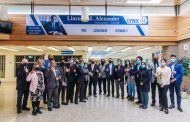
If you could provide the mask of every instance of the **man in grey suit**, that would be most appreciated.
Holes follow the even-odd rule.
[[[49,104],[47,104],[49,112],[50,111],[52,111],[52,105],[51,101],[53,100],[53,108],[59,108],[58,103],[59,103],[58,100],[58,93],[59,81],[61,78],[61,73],[58,67],[56,67],[56,65],[55,60],[51,60],[50,62],[50,66],[51,67],[47,68],[45,75],[47,79],[47,92],[48,92],[47,94],[48,98],[47,103]]]

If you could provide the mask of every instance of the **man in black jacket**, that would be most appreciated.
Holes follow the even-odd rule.
[[[22,62],[22,64],[16,69],[16,73],[17,79],[16,81],[17,85],[16,83],[17,97],[17,111],[18,115],[20,113],[22,113],[21,109],[24,110],[28,111],[30,110],[27,106],[27,102],[29,94],[29,87],[30,83],[27,82],[26,79],[27,76],[30,71],[30,70],[27,64],[28,64],[28,60],[27,59],[23,59]]]

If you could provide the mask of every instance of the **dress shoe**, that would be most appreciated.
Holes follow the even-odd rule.
[[[52,108],[48,108],[48,111],[52,111]]]
[[[105,95],[106,95],[106,93],[102,94]]]
[[[23,112],[21,110],[17,110],[17,114],[19,114]]]
[[[152,103],[151,106],[155,106],[155,103]]]
[[[44,104],[47,104],[47,101],[43,101]]]
[[[114,95],[111,96],[114,97]]]
[[[87,99],[89,98],[85,97],[86,100],[89,100]]]
[[[53,108],[59,109],[61,107],[57,106],[53,106]]]
[[[84,100],[80,100],[80,102],[87,102]]]
[[[94,97],[97,97],[97,95],[94,95]]]
[[[62,105],[68,105],[68,102],[63,102]]]
[[[142,101],[137,101],[136,104],[140,104],[141,102]]]
[[[119,98],[119,96],[114,97],[117,98]]]
[[[101,92],[98,94],[101,95]]]
[[[37,116],[37,112],[34,110],[33,109],[32,114],[33,116]]]
[[[164,107],[161,107],[160,111],[163,111],[164,109]]]
[[[176,108],[181,112],[183,112],[182,108],[180,107]]]
[[[165,114],[168,114],[169,112],[167,108],[165,111]]]
[[[75,101],[75,104],[78,104],[78,101]]]
[[[90,94],[86,97],[91,97],[93,95]]]
[[[169,108],[170,109],[172,109],[176,107],[174,105],[170,105]]]
[[[36,113],[41,114],[42,114],[42,112],[39,108],[38,110],[37,108]]]
[[[22,110],[26,111],[30,111],[30,108],[26,107],[23,107]]]
[[[111,97],[110,96],[108,93],[107,97]]]
[[[147,107],[145,106],[143,106],[142,109],[147,109]]]
[[[122,99],[124,99],[124,96],[122,96]]]
[[[71,100],[70,103],[73,103],[73,100]]]
[[[128,100],[129,96],[128,94],[126,98],[127,98]]]
[[[133,98],[132,96],[131,101],[134,101],[134,97]]]
[[[141,105],[140,104],[139,108],[143,108],[145,106]]]

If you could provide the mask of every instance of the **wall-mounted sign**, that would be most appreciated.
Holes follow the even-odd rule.
[[[73,55],[73,51],[61,51],[61,54],[64,55]]]
[[[189,50],[189,45],[188,44],[184,44],[184,49],[185,51]]]
[[[137,17],[123,16],[90,16],[89,21],[87,22],[82,22],[81,20],[81,16],[77,15],[27,15],[26,18],[26,34],[29,35],[106,35],[127,36],[147,36],[148,34],[148,17],[146,16]]]

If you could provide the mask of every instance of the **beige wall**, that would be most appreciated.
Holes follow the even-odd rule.
[[[4,82],[15,82],[16,80],[15,76],[14,78],[15,64],[15,55],[41,55],[42,53],[46,53],[47,55],[50,54],[57,55],[61,55],[61,53],[59,52],[40,52],[34,51],[22,52],[18,51],[20,52],[16,52],[2,51],[1,49],[0,54],[1,55],[6,55],[6,61],[5,74],[5,78],[0,78],[1,81]],[[83,51],[78,51],[74,52],[74,55],[82,55],[84,60],[87,61],[87,53]]]

